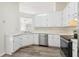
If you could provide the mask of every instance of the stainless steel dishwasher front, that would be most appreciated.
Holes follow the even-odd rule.
[[[48,46],[48,34],[39,34],[39,45],[44,46]]]

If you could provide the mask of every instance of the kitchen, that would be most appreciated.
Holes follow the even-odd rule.
[[[2,57],[8,56],[6,57],[10,56],[10,57],[18,52],[19,49],[27,48],[31,46],[35,46],[37,47],[32,47],[30,51],[34,48],[35,49],[37,50],[35,51],[36,50],[31,51],[33,52],[33,51],[38,52],[38,50],[39,49],[42,49],[42,51],[44,51],[43,49],[45,46],[46,50],[50,49],[49,50],[51,49],[48,48],[53,48],[52,52],[53,50],[55,51],[55,49],[60,49],[56,51],[58,52],[54,52],[53,51],[52,55],[48,55],[52,53],[47,53],[47,55],[44,55],[44,56],[63,57],[62,55],[66,56],[64,57],[69,57],[76,56],[77,58],[77,35],[73,35],[76,34],[77,34],[77,31],[78,27],[77,29],[78,18],[77,20],[78,16],[78,3],[76,2],[68,2],[70,3],[62,2],[23,2],[15,3],[11,3],[7,2],[9,3],[0,3],[0,7],[4,6],[3,7],[1,10],[1,16],[0,14],[2,21],[1,19],[3,27],[4,30],[2,30],[3,32],[4,38],[5,36],[4,41],[5,41],[4,44],[3,51],[4,49],[3,54],[4,56]],[[23,56],[22,57],[27,55],[23,55],[19,53],[20,55],[21,56],[17,55],[17,57]],[[37,55],[43,56],[41,54],[42,52],[41,53],[39,52],[40,54]],[[27,51],[29,51],[28,48]],[[36,55],[34,55],[34,56],[38,56]],[[74,47],[75,44],[75,49]],[[76,45],[75,43],[76,41]],[[38,49],[36,48],[38,47]],[[41,46],[42,48],[40,48]]]

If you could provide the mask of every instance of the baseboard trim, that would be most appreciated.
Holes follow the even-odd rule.
[[[4,51],[1,55],[0,53],[0,57],[3,57],[1,56],[5,55],[5,53]]]

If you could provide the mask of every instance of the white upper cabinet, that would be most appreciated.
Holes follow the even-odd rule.
[[[45,14],[43,15],[38,16],[36,15],[33,20],[34,26],[35,27],[65,27],[70,26],[69,22],[74,19],[78,17],[78,3],[76,2],[71,2],[70,4],[69,2],[63,11],[56,11],[49,13],[46,15]]]
[[[61,18],[62,20],[61,13],[62,12],[53,12],[55,13],[50,13],[49,16],[48,23],[48,27],[61,27],[61,23],[62,25],[61,20],[62,22]]]
[[[63,13],[62,17],[63,15],[63,23],[62,21],[63,25],[64,26],[68,26],[68,22],[70,14],[69,16],[69,12],[70,13],[67,7],[65,8],[67,9],[64,9]]]
[[[54,27],[56,22],[55,13],[51,13],[47,16],[49,17],[48,22],[48,27]]]
[[[48,15],[47,14],[45,15],[42,16],[42,15],[35,16],[33,20],[35,21],[33,21],[34,27],[47,27],[48,25],[47,26],[48,19]]]
[[[62,13],[60,12],[52,12],[54,13],[49,13],[45,15],[37,16],[35,16],[33,20],[35,21],[33,21],[34,27],[61,27],[62,21],[62,15],[61,17]]]
[[[72,19],[78,16],[78,3],[74,2],[70,3],[69,2],[68,8],[69,14],[70,16],[69,15],[70,19]]]
[[[70,21],[78,17],[78,3],[76,2],[73,2],[69,3],[63,11],[63,26],[69,26],[69,21]]]
[[[62,27],[62,12],[57,12],[55,18],[56,16],[56,25],[55,23],[56,27]]]

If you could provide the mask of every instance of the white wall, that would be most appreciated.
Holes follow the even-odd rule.
[[[4,10],[2,8],[2,4],[0,4],[0,55],[1,57],[4,53],[4,26],[3,19],[2,14],[3,16],[2,12]]]
[[[3,23],[0,17],[0,55],[1,57],[4,53],[4,32],[3,27]]]
[[[18,33],[20,29],[18,28],[20,28],[19,21],[19,8],[18,3],[14,3],[10,2],[11,3],[3,3],[4,6],[3,11],[4,15],[3,13],[3,17],[5,21],[5,34],[8,35],[9,33],[9,35],[13,34]]]
[[[9,3],[9,2],[2,2],[0,3],[0,54],[3,54],[6,49],[5,44],[7,43],[5,41],[8,41],[6,39],[7,36],[11,36],[12,34],[15,34],[20,32],[20,24],[19,24],[19,6],[18,3],[12,2]],[[6,43],[4,44],[4,42]],[[3,29],[5,29],[3,30]],[[5,36],[5,37],[4,37]],[[5,38],[5,39],[4,38]],[[9,42],[8,43],[9,43]],[[9,46],[9,45],[8,46]]]

